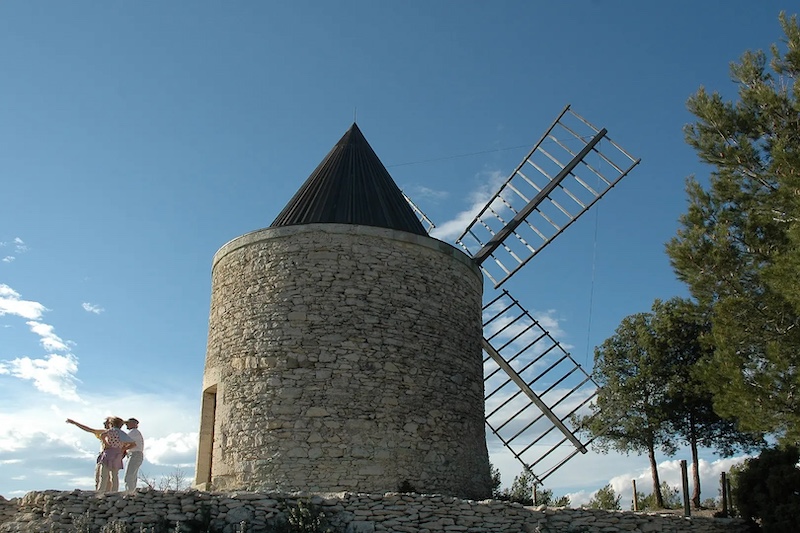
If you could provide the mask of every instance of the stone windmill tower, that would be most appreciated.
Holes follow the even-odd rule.
[[[208,343],[205,367],[196,484],[220,490],[284,490],[385,492],[404,488],[476,499],[490,496],[490,475],[485,435],[483,370],[481,341],[483,276],[478,266],[461,250],[428,236],[413,210],[354,123],[268,228],[248,233],[225,244],[214,256]]]
[[[640,162],[567,105],[457,240],[461,250],[429,237],[419,220],[434,224],[399,190],[355,124],[339,141],[269,228],[244,235],[223,246],[214,257],[211,306],[196,483],[220,489],[269,489],[382,492],[406,488],[472,498],[489,496],[490,478],[483,424],[497,445],[506,448],[539,485],[574,456],[588,451],[572,416],[583,412],[597,395],[597,384],[538,320],[504,289],[481,306],[484,275],[498,290],[624,178]]]

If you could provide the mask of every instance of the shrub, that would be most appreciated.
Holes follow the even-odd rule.
[[[800,459],[800,452],[797,447],[787,445],[786,449],[774,448],[763,450],[759,457],[748,459],[736,477],[736,483],[732,490],[732,499],[742,517],[754,522],[759,521],[763,530],[770,533],[797,533],[797,518],[800,514],[800,469],[797,464]]]
[[[661,491],[663,502],[663,509],[676,509],[684,507],[680,491],[676,488],[671,487],[667,482],[661,482]],[[660,510],[656,503],[655,494],[648,494],[646,497],[637,491],[638,510]]]
[[[323,512],[310,502],[299,500],[297,504],[288,508],[288,515],[287,519],[289,527],[289,531],[293,533],[328,533],[332,531]]]

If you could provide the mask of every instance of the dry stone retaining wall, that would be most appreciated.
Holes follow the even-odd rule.
[[[310,502],[324,513],[334,531],[344,533],[398,532],[409,533],[458,532],[514,532],[537,533],[573,532],[592,533],[743,533],[748,530],[742,520],[700,517],[686,518],[680,516],[594,510],[533,508],[495,500],[475,501],[443,496],[393,493],[379,494],[342,493],[333,495],[287,494],[242,492],[236,493],[213,493],[197,491],[155,491],[140,489],[131,494],[119,493],[98,495],[90,491],[61,492],[57,491],[31,492],[22,498],[0,502],[0,533],[49,533],[74,532],[76,518],[90,516],[91,532],[99,532],[102,526],[112,521],[125,522],[130,533],[151,529],[157,531],[212,531],[226,533],[246,532],[257,533],[272,531],[276,523],[284,519],[288,508],[299,501]]]
[[[383,228],[338,224],[313,224],[260,230],[240,237],[223,246],[215,256],[212,273],[212,291],[196,484],[212,490],[351,491],[387,492],[402,488],[479,499],[490,495],[490,473],[485,438],[481,338],[482,274],[467,256],[450,245],[428,237]]]

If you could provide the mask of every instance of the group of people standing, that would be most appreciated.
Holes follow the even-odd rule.
[[[139,423],[137,419],[131,418],[124,420],[118,417],[112,416],[104,420],[103,429],[94,429],[68,418],[66,422],[95,435],[101,442],[101,450],[98,456],[95,471],[96,491],[101,492],[119,492],[119,470],[123,469],[123,458],[128,457],[126,473],[124,478],[126,491],[131,492],[136,489],[139,469],[143,461],[144,439],[138,428]],[[127,429],[127,433],[121,429],[124,424]]]

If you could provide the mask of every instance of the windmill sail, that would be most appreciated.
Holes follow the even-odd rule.
[[[527,156],[456,241],[498,288],[609,191],[640,162],[608,138],[606,129],[598,129],[566,106]],[[581,427],[574,427],[573,415],[587,415],[599,386],[549,332],[504,289],[500,294],[483,307],[483,329],[485,418],[488,429],[540,483],[578,453],[585,453],[592,440],[580,441]],[[432,228],[431,220],[406,197],[420,221]]]
[[[572,428],[571,417],[588,409],[588,405],[597,394],[597,384],[546,329],[505,290],[484,306],[484,378],[486,425],[499,441],[541,482],[577,453],[586,453],[589,442],[581,442],[576,434],[579,428]]]
[[[497,289],[609,191],[639,163],[640,159],[635,159],[609,138],[605,129],[598,129],[572,110],[568,105],[456,242],[475,260]]]

